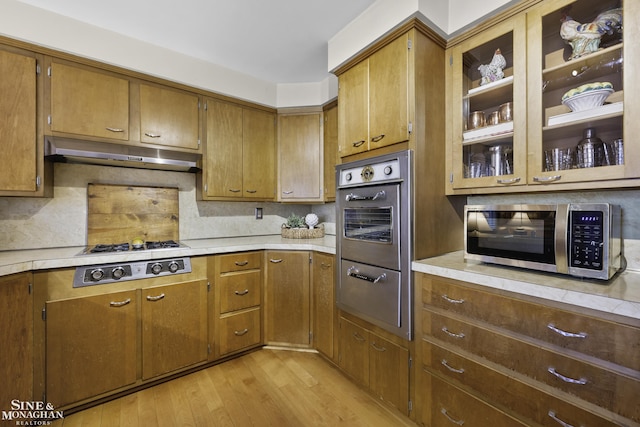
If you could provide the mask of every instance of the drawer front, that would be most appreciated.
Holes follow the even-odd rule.
[[[423,368],[448,378],[454,383],[459,383],[472,388],[486,397],[488,401],[495,402],[543,426],[555,427],[559,425],[582,426],[615,426],[619,424],[579,408],[510,376],[495,370],[479,362],[473,361],[457,353],[444,348],[427,340],[421,342],[423,353]]]
[[[640,371],[640,328],[629,326],[590,316],[567,311],[462,286],[450,281],[434,278],[423,280],[423,303],[477,319],[560,346]]]
[[[262,262],[262,252],[243,252],[239,253],[235,253],[226,255],[219,255],[219,273],[231,272],[255,269],[260,269]]]
[[[341,317],[340,319],[339,344],[340,353],[339,360],[339,366],[357,382],[369,387],[369,332],[357,325]]]
[[[427,372],[420,369],[419,388],[416,393],[420,401],[422,425],[432,427],[448,427],[464,425],[466,427],[503,427],[526,426],[526,424],[510,416],[494,407]]]
[[[599,365],[588,363],[582,359],[566,356],[524,340],[482,327],[434,313],[423,309],[423,331],[439,340],[458,347],[569,393],[635,421],[640,421],[640,405],[637,405],[637,397],[640,393],[640,372],[627,370],[625,374],[608,370]]]
[[[252,271],[226,274],[219,277],[216,285],[220,287],[219,291],[220,299],[220,312],[225,313],[241,309],[260,305],[261,301],[261,272],[259,271]]]
[[[219,332],[219,350],[221,356],[237,351],[249,348],[261,344],[261,335],[260,308],[254,309],[226,316],[221,316],[219,324],[220,331]]]

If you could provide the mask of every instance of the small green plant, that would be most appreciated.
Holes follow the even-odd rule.
[[[287,221],[285,225],[288,228],[306,228],[305,220],[304,218],[293,213],[287,218]]]

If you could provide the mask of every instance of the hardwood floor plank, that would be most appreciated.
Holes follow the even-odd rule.
[[[150,427],[158,427],[157,408],[155,403],[154,392],[155,394],[153,387],[148,389],[145,389],[138,392],[138,398],[137,402],[138,406],[137,410],[138,412],[138,419],[141,424]]]

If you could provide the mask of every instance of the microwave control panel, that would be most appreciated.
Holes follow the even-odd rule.
[[[595,270],[603,270],[604,240],[604,226],[603,222],[604,214],[602,211],[570,211],[570,225],[570,267],[574,267]]]

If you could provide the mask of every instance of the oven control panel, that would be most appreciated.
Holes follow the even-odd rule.
[[[400,160],[396,158],[385,161],[374,163],[359,167],[341,169],[338,186],[346,186],[359,185],[371,183],[377,183],[401,179]]]
[[[191,273],[190,257],[182,257],[180,258],[155,260],[147,261],[117,263],[97,265],[81,266],[76,268],[73,284],[73,288],[112,283],[120,281],[135,280],[182,273]]]

